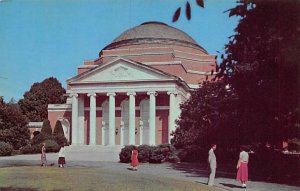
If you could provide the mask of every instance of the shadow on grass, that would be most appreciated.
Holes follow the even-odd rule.
[[[171,167],[176,170],[189,174],[190,175],[186,175],[186,177],[208,177],[209,175],[209,169],[206,164],[190,163],[174,163],[176,164],[171,164]],[[216,177],[229,178],[235,178],[235,174],[228,172],[228,170],[222,170],[224,169],[218,170],[217,168]]]
[[[244,187],[232,184],[224,183],[219,183],[222,185],[226,187],[233,188],[242,188]]]
[[[187,174],[186,177],[208,177],[209,175],[209,169],[207,165],[206,164],[192,163],[177,163],[175,164],[171,164],[170,167],[174,169],[182,172]],[[295,178],[291,176],[278,176],[271,179],[268,177],[264,175],[259,175],[259,172],[256,172],[253,168],[252,170],[250,165],[249,172],[249,177],[251,177],[250,181],[255,181],[273,183],[283,184],[293,186],[300,186],[300,179]],[[231,166],[227,165],[219,164],[216,173],[216,178],[224,178],[235,179],[236,177],[236,170],[232,164]]]

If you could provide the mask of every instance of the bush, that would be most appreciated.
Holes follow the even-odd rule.
[[[149,159],[151,146],[147,145],[142,145],[138,147],[138,158],[139,162],[149,162]]]
[[[41,133],[33,137],[32,141],[33,145],[39,144],[45,141],[46,140],[51,140],[53,139],[52,135]]]
[[[131,146],[126,146],[123,148],[121,150],[120,155],[119,153],[120,162],[124,163],[128,163],[131,162],[131,154],[133,147],[133,145],[129,145]]]
[[[162,163],[160,162],[178,162],[180,161],[177,155],[176,149],[171,145],[167,144],[163,144],[163,145],[154,146],[144,145],[138,146],[138,158],[139,162]],[[125,146],[121,151],[119,155],[120,159],[120,162],[124,163],[128,163],[131,162],[131,154],[133,146],[134,145],[129,145],[131,146]]]
[[[21,153],[24,154],[32,154],[41,153],[41,144],[36,144],[38,145],[27,145],[23,147],[20,148]]]
[[[60,146],[55,142],[57,141],[51,140],[47,140],[45,141],[46,147],[46,152],[58,152],[60,148]],[[41,150],[41,147],[40,148]]]
[[[34,131],[33,134],[34,138],[35,137],[41,133],[38,131]]]
[[[68,146],[69,145],[67,140],[65,136],[60,134],[56,134],[58,135],[54,135],[53,138],[56,142],[57,144],[61,146],[62,145]]]
[[[64,136],[64,133],[61,122],[58,120],[57,119],[53,132],[53,136],[62,135]]]
[[[165,158],[163,154],[162,149],[159,147],[152,147],[150,150],[149,162],[152,163],[161,163]]]
[[[52,129],[50,123],[50,121],[46,119],[46,120],[43,121],[43,123],[41,131],[42,134],[51,135],[52,135]]]
[[[0,141],[0,156],[10,156],[13,150],[13,147],[8,143]]]

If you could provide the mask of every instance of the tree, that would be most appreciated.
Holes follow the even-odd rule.
[[[239,144],[237,139],[238,135],[237,126],[238,128],[237,109],[237,97],[234,91],[229,89],[226,85],[223,80],[220,80],[215,82],[204,82],[200,88],[192,92],[190,99],[181,105],[181,114],[179,119],[177,122],[178,127],[175,131],[173,139],[171,141],[177,149],[183,149],[188,152],[191,150],[196,155],[201,155],[198,153],[202,149],[206,150],[211,142],[217,142],[221,144],[230,146]]]
[[[63,128],[61,122],[58,120],[57,119],[53,133],[53,137],[54,139],[58,144],[59,145],[68,145],[68,142],[64,134]]]
[[[300,69],[299,64],[300,56],[299,52],[300,32],[300,2],[291,0],[283,1],[240,0],[235,8],[229,10],[229,16],[239,16],[241,18],[233,36],[225,47],[226,56],[221,55],[223,59],[220,65],[220,72],[218,76],[225,79],[235,90],[239,98],[239,103],[238,110],[240,121],[241,138],[250,141],[277,141],[281,139],[284,133],[284,118],[282,117],[299,109],[300,97],[300,82],[299,73]],[[289,138],[300,137],[300,128],[295,127],[297,133],[288,136]]]
[[[21,110],[17,104],[12,103],[6,104],[3,100],[0,106],[0,141],[5,141],[3,142],[9,143],[16,149],[20,148],[22,146],[26,145],[29,141],[30,137],[30,133],[27,127],[27,125],[28,121],[25,115],[23,115]]]
[[[43,122],[42,129],[41,130],[41,134],[48,135],[50,135],[51,137],[52,133],[52,129],[50,123],[51,122],[47,119],[46,118]]]
[[[60,104],[65,103],[66,99],[64,96],[65,92],[66,92],[59,81],[55,78],[51,77],[46,79],[40,83],[34,83],[31,87],[29,91],[25,92],[24,97],[24,99],[19,100],[19,104],[23,112],[28,118],[31,121],[43,121],[43,120],[48,118],[48,111],[47,113],[48,104]]]
[[[63,135],[64,137],[64,133],[62,125],[60,121],[58,120],[57,119],[53,132],[53,136],[59,135]]]

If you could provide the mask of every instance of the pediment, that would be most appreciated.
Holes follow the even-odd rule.
[[[81,76],[71,79],[71,83],[77,83],[100,82],[116,82],[137,81],[144,81],[161,80],[174,79],[174,77],[161,71],[154,68],[129,60],[120,58],[113,61],[104,64],[97,67]]]

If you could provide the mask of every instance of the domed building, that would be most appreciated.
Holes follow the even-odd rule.
[[[53,104],[48,106],[48,117],[53,128],[57,120],[61,120],[66,136],[73,145],[128,145],[133,144],[138,145],[145,144],[154,145],[170,142],[171,137],[170,133],[175,130],[175,121],[180,114],[179,105],[188,99],[192,90],[198,87],[203,80],[210,79],[216,63],[216,56],[208,54],[206,50],[195,42],[191,37],[182,31],[160,22],[147,22],[124,32],[99,52],[99,58],[84,62],[84,65],[78,67],[78,74],[72,78],[67,80],[67,90],[68,98],[66,104]]]

